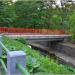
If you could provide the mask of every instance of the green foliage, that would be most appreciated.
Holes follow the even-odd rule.
[[[72,12],[74,13],[70,16],[69,21],[69,25],[70,31],[74,33],[75,31],[75,12]]]
[[[34,28],[39,28],[43,27],[39,25],[43,23],[40,22],[42,22],[41,17],[41,13],[43,5],[44,4],[40,1],[19,1],[14,4],[15,6],[15,10],[18,17],[17,18],[14,24],[15,24],[15,26],[19,24],[19,27]],[[18,13],[18,11],[19,11],[19,12]]]
[[[0,13],[1,11],[0,18],[0,24],[1,22],[0,26],[11,27],[20,27],[31,28],[35,28],[42,29],[40,28],[49,29],[61,29],[64,27],[61,25],[62,21],[62,13],[63,13],[62,9],[57,8],[53,9],[51,6],[48,10],[44,4],[44,2],[42,0],[38,1],[37,0],[33,1],[35,0],[31,1],[23,1],[25,0],[20,1],[22,0],[18,1],[14,3],[13,3],[10,1],[1,1],[1,4],[0,11],[1,9]]]
[[[34,1],[27,0],[29,1],[21,0],[23,1],[19,0],[14,3],[10,0],[2,0],[4,1],[0,1],[0,26],[11,27],[18,27],[33,28],[37,28],[42,29],[40,28],[51,29],[64,29],[68,28],[69,21],[69,17],[72,13],[74,9],[74,4],[70,5],[66,4],[65,6],[66,7],[61,9],[59,8],[58,7],[54,9],[52,7],[48,8],[45,7],[47,6],[45,6],[43,1],[41,0],[40,1],[36,0],[35,1],[33,0]]]
[[[23,44],[18,41],[10,39],[6,37],[4,37],[4,43],[5,45],[9,50],[22,50],[26,52],[26,56],[27,66],[28,71],[32,74],[32,73],[37,74],[35,73],[40,74],[40,73],[45,74],[75,74],[75,69],[68,66],[65,66],[60,64],[59,65],[57,61],[53,59],[48,57],[49,56],[44,56],[39,53],[39,52],[34,50],[30,48],[25,44]],[[13,49],[12,48],[13,46]]]
[[[54,14],[51,18],[51,20],[52,26],[50,26],[54,29],[62,29],[62,24],[61,26],[62,21],[62,17],[58,15]]]
[[[36,58],[31,56],[27,56],[27,58],[26,59],[28,64],[27,65],[29,72],[31,72],[31,73],[35,71],[36,72],[37,72],[36,69],[40,66],[40,62],[39,64]]]
[[[13,10],[14,10],[13,7],[13,5],[11,1],[0,1],[0,26],[10,27],[12,22],[15,20],[16,16],[16,15]]]
[[[27,44],[26,40],[23,38],[18,38],[15,40],[19,41],[24,44]]]
[[[71,39],[74,43],[75,41],[75,12],[72,12],[74,13],[70,16],[69,21],[69,27],[68,25],[69,29],[69,30],[72,35]]]

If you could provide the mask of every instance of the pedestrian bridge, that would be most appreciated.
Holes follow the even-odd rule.
[[[70,37],[70,35],[66,33],[64,32],[66,31],[60,30],[56,30],[42,29],[33,29],[29,28],[31,29],[23,28],[9,28],[3,27],[5,28],[1,27],[0,28],[0,32],[1,34],[14,39],[19,38],[23,38],[27,40],[40,41],[59,41],[64,40]]]

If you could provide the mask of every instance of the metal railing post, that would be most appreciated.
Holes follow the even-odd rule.
[[[10,51],[12,52],[7,52],[7,75],[22,75],[20,71],[17,67],[17,64],[19,64],[23,66],[25,69],[26,67],[26,54],[22,51]]]

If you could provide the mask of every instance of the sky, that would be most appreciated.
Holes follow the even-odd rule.
[[[57,0],[56,4],[57,2],[57,5],[61,5],[60,2],[60,0]]]

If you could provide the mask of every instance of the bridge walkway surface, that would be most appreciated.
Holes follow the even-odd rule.
[[[8,34],[3,34],[6,36],[14,39],[19,38],[23,38],[27,40],[40,41],[59,41],[68,39],[70,36],[71,35],[44,35],[40,34],[42,35],[34,34],[22,34],[24,33],[20,34],[22,33],[19,34],[15,33],[17,34],[13,33],[14,34],[10,33],[6,33]]]

